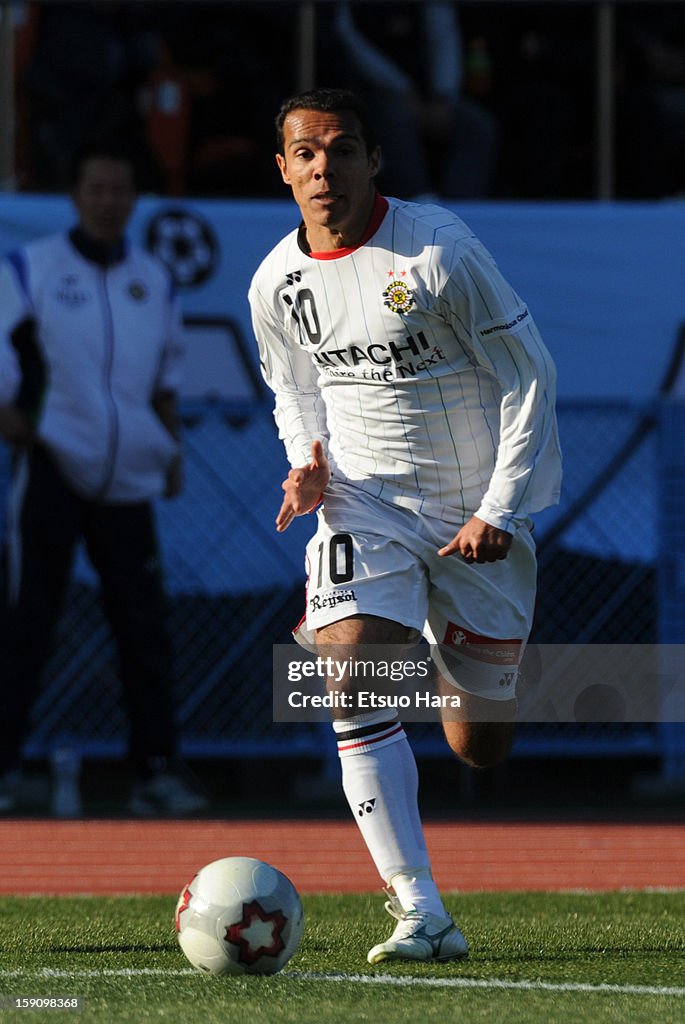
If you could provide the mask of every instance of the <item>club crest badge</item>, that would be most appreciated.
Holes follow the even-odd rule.
[[[383,292],[384,304],[387,307],[393,312],[399,314],[408,313],[414,305],[414,298],[412,293],[405,282],[401,280],[392,280]]]

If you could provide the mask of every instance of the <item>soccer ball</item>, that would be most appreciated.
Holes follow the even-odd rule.
[[[213,974],[274,974],[281,970],[296,951],[303,933],[304,925],[303,909],[297,890],[284,874],[269,864],[253,858],[239,856],[216,860],[203,867],[183,889],[176,906],[175,921],[179,945],[192,965],[205,972]]]

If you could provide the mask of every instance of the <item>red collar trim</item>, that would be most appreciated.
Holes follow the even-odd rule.
[[[319,260],[334,260],[351,254],[364,245],[376,232],[380,226],[389,208],[388,200],[376,192],[373,210],[366,229],[358,245],[344,248],[309,253],[311,258]]]

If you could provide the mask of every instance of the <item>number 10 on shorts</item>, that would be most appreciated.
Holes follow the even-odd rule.
[[[335,533],[328,539],[320,542],[317,549],[318,559],[318,567],[316,585],[318,590],[325,585],[324,576],[324,571],[326,571],[331,584],[340,584],[350,582],[354,576],[353,563],[353,545],[351,535],[342,533]]]

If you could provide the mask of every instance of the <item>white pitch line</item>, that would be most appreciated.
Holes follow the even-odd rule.
[[[46,968],[5,970],[0,970],[0,978],[53,978],[66,979],[108,977],[121,977],[154,976],[177,977],[201,974],[196,968],[188,967],[189,968],[173,969],[158,968],[82,969],[70,970]]]
[[[285,971],[281,975],[296,981],[340,982],[403,987],[417,986],[467,989],[542,991],[599,994],[647,995],[685,997],[685,987],[664,987],[645,985],[569,982],[553,982],[491,978],[398,976],[385,974],[358,974]],[[68,970],[45,968],[33,970],[0,970],[0,978],[22,978],[69,979],[108,977],[170,977],[199,976],[202,972],[191,967],[177,969],[151,968]]]
[[[329,981],[340,981],[371,984],[383,984],[404,987],[417,985],[431,987],[513,990],[623,994],[634,995],[650,995],[685,996],[685,987],[663,987],[643,985],[629,985],[602,983],[546,982],[542,981],[502,979],[495,978],[487,979],[452,977],[447,978],[385,975],[321,974],[310,972],[284,972],[293,979]]]

